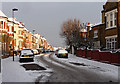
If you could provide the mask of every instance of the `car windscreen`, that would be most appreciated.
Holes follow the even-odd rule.
[[[30,50],[22,50],[21,53],[21,55],[33,55],[32,51]]]

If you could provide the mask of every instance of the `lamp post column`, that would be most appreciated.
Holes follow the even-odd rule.
[[[14,11],[12,11],[13,23],[13,62],[14,60]]]
[[[18,11],[18,9],[14,8],[13,10],[12,8],[12,12],[13,22],[13,62],[14,60],[14,31],[15,33],[14,28],[14,11]]]

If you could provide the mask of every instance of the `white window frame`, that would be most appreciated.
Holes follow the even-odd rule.
[[[117,24],[117,17],[116,13],[118,12],[114,12],[114,26],[118,25]],[[115,16],[116,16],[116,17],[115,18]]]
[[[106,41],[106,48],[109,49],[116,49],[117,45],[116,47],[117,43],[117,35],[113,36],[105,37]],[[113,44],[114,42],[114,46]]]
[[[98,38],[98,30],[95,30],[94,33],[94,38]]]
[[[117,10],[117,8],[111,11],[109,11],[105,13],[106,19],[106,31],[107,29],[116,28],[116,25],[114,24],[115,22],[114,21],[118,18],[116,17],[115,19],[115,15],[118,11]],[[111,24],[111,20],[112,22],[112,27]],[[112,13],[112,17],[111,15]],[[116,22],[116,24],[117,24],[117,23]]]
[[[113,12],[110,12],[110,20],[109,24],[110,22],[110,27],[112,27],[113,27]],[[111,25],[111,20],[112,22],[112,26]]]

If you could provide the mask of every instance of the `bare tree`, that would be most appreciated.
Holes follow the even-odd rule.
[[[80,29],[84,28],[83,27],[81,23],[80,25],[80,21],[76,19],[73,20],[69,19],[69,20],[63,23],[61,29],[60,36],[64,38],[65,38],[65,43],[70,46],[74,46],[76,48],[80,47],[84,42],[84,40],[82,36],[80,34]]]

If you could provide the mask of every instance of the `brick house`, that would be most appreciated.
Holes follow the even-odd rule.
[[[105,47],[108,49],[116,49],[120,48],[120,1],[116,2],[105,2],[107,3],[103,6],[102,15],[102,22],[105,23]]]
[[[3,37],[2,39],[3,35],[7,34],[8,27],[7,26],[7,17],[0,9],[0,43],[1,49],[0,49],[2,52],[3,54],[3,51],[6,51],[6,46],[5,39]],[[2,40],[4,39],[4,41]]]
[[[9,30],[11,30],[7,33],[12,34],[12,39],[13,37],[13,30],[14,32],[14,48],[16,51],[19,50],[23,49],[23,45],[22,47],[23,43],[23,27],[25,26],[20,25],[22,24],[15,19],[17,18],[14,18],[14,30],[13,27],[13,18],[8,18],[8,22]],[[13,46],[13,45],[12,41],[10,44]]]
[[[1,45],[0,50],[2,50],[3,53],[2,54],[7,51],[8,52],[10,52],[13,48],[13,33],[14,35],[14,50],[20,50],[24,48],[36,49],[42,47],[47,48],[45,49],[49,48],[53,49],[53,47],[47,43],[46,39],[41,37],[40,34],[37,36],[34,35],[36,34],[32,34],[29,30],[26,29],[24,23],[17,21],[17,20],[14,16],[14,28],[13,25],[13,18],[8,18],[0,9],[0,47]],[[6,34],[6,38],[2,38],[4,34],[4,37]],[[7,36],[7,34],[10,38],[8,40]],[[26,48],[25,46],[26,44]]]
[[[92,41],[93,39],[93,47],[96,49],[105,48],[105,43],[104,34],[105,32],[104,31],[105,27],[104,23],[99,23],[97,24],[96,24],[92,26],[91,25],[91,30],[88,32],[90,33],[89,37]]]
[[[120,48],[120,1],[116,2],[108,2],[108,0],[105,4],[104,6],[103,4],[103,10],[101,11],[102,15],[102,22],[98,24],[96,24],[90,27],[93,28],[89,31],[90,35],[89,33],[89,38],[93,39],[94,43],[94,47],[97,48],[101,48],[101,47],[105,48],[109,50],[118,49]]]

